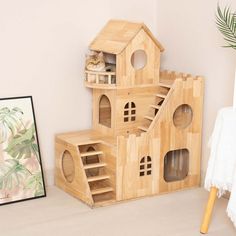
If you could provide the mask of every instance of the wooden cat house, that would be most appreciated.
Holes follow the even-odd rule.
[[[160,73],[160,55],[164,49],[144,24],[115,20],[110,20],[89,46],[90,50],[104,53],[104,57],[115,65],[115,71],[93,71],[85,70],[85,86],[92,89],[93,103],[93,110],[92,129],[83,131],[62,134],[56,135],[56,163],[55,180],[57,186],[91,206],[102,206],[116,202],[147,196],[155,195],[198,186],[200,181],[201,138],[203,91],[203,79],[186,74],[164,71]]]

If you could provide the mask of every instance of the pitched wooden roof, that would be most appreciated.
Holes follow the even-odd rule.
[[[138,32],[142,29],[150,36],[155,44],[159,47],[161,51],[164,51],[164,49],[160,43],[159,43],[145,24],[141,23],[137,23],[119,20],[110,20],[101,31],[93,41],[90,45],[91,50],[107,52],[107,53],[118,54],[122,52],[133,38],[137,35]]]

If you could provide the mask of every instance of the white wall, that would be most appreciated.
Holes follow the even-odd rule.
[[[157,32],[157,28],[156,25],[157,21],[156,18],[157,10],[157,2],[159,1],[153,0],[118,0],[111,0],[111,18],[118,19],[126,19],[132,21],[141,22],[145,22],[145,23],[154,34],[158,33]]]
[[[145,21],[154,31],[156,22],[155,19],[156,9],[155,0],[139,1],[126,1],[104,0],[95,1],[89,0],[84,1],[80,0],[7,0],[9,1],[0,0],[0,97],[7,97],[27,95],[33,95],[41,150],[43,162],[48,184],[53,184],[54,152],[54,135],[57,133],[91,128],[91,91],[87,89],[83,86],[83,76],[84,56],[88,45],[98,32],[110,18],[124,18],[139,21]]]
[[[202,173],[205,174],[209,154],[209,150],[207,144],[212,131],[217,111],[222,107],[232,105],[234,71],[236,67],[235,51],[231,49],[226,49],[221,47],[224,43],[223,39],[216,27],[215,20],[215,16],[218,0],[210,0],[212,1],[200,0],[195,1],[183,0],[176,1],[168,0],[158,0],[157,9],[157,17],[158,37],[166,49],[162,58],[162,68],[191,73],[197,75],[203,75],[205,79],[204,117],[203,130],[203,140]],[[231,2],[232,9],[236,10],[236,3],[232,1],[219,1],[222,6]]]

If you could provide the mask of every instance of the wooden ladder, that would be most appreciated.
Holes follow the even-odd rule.
[[[137,127],[142,132],[147,132],[150,126],[157,115],[165,100],[168,95],[169,92],[172,86],[173,85],[163,83],[159,83],[158,86],[164,88],[166,88],[168,90],[167,93],[164,93],[160,92],[154,95],[159,98],[158,104],[150,104],[149,106],[151,110],[152,108],[152,113],[155,115],[145,115],[144,118],[147,121],[145,125]]]
[[[110,176],[107,172],[107,164],[104,160],[104,155],[103,151],[97,150],[97,143],[90,143],[88,144],[84,144],[80,146],[79,145],[80,155],[82,160],[83,166],[92,197],[95,205],[103,204],[108,201],[110,201],[109,202],[114,200],[114,190],[111,184],[110,180]]]

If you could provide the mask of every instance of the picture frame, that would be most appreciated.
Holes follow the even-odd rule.
[[[33,100],[32,96],[23,96],[21,97],[16,97],[0,98],[0,206],[2,205],[44,197],[46,197],[46,191],[39,144],[37,128],[34,109]]]

